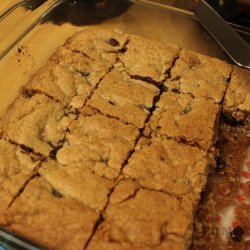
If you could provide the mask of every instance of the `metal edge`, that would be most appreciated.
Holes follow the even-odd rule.
[[[26,2],[26,0],[22,0],[24,1],[21,1],[13,5],[1,13],[0,14],[0,22],[10,14],[17,8],[24,5]]]

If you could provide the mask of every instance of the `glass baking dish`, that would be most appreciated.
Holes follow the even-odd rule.
[[[147,38],[166,43],[173,43],[185,48],[197,51],[210,56],[226,60],[229,60],[220,47],[198,22],[193,13],[188,10],[177,8],[180,1],[144,0],[91,0],[93,1],[81,0],[76,1],[70,0],[3,0],[0,9],[0,76],[1,80],[0,87],[0,117],[18,93],[20,87],[28,81],[31,75],[41,67],[56,49],[59,46],[63,44],[68,37],[85,26],[90,25],[105,27],[112,29],[121,29],[123,32],[137,34]],[[249,33],[245,32],[245,36],[250,37]]]
[[[126,33],[136,34],[151,39],[165,43],[172,43],[184,48],[190,49],[210,56],[219,58],[230,62],[230,60],[220,47],[200,24],[190,10],[188,5],[179,5],[180,1],[146,0],[83,0],[79,1],[61,0],[14,0],[10,1],[6,0],[2,0],[0,8],[0,118],[7,107],[14,99],[17,95],[19,90],[41,66],[43,66],[58,46],[62,45],[69,36],[89,25],[104,27],[112,29],[119,29]],[[233,27],[238,29],[250,42],[250,32],[241,29],[241,27]]]

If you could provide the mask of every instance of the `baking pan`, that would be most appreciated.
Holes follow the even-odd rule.
[[[23,85],[30,79],[31,75],[44,65],[47,60],[58,47],[64,43],[67,37],[89,25],[121,30],[126,33],[135,34],[164,43],[174,43],[181,47],[193,50],[210,56],[219,58],[230,62],[230,60],[220,47],[199,23],[192,12],[188,8],[179,8],[178,2],[172,1],[168,1],[168,5],[163,1],[137,0],[132,1],[126,0],[100,0],[94,1],[83,0],[79,1],[59,0],[30,0],[14,1],[3,0],[0,9],[0,116],[3,114],[7,107],[14,99],[17,95],[20,88]],[[240,26],[234,26],[245,38],[250,40],[250,34],[247,29]]]

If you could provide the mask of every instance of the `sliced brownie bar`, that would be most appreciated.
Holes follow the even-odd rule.
[[[128,37],[129,41],[125,48],[126,48],[126,52],[119,55],[120,62],[122,62],[126,70],[132,78],[144,80],[153,83],[160,83],[164,81],[168,75],[169,71],[173,64],[180,50],[177,46],[165,45],[158,42],[151,41],[137,36],[132,35]]]
[[[65,197],[75,198],[74,199],[91,208],[97,211],[101,211],[105,206],[108,200],[108,196],[111,189],[114,185],[114,181],[103,177],[93,172],[92,168],[94,168],[94,163],[91,164],[91,155],[88,156],[90,157],[83,160],[78,163],[73,163],[65,165],[59,164],[58,162],[50,160],[42,164],[41,168],[39,170],[39,174],[45,178],[58,192],[63,193]]]
[[[29,155],[21,148],[6,141],[1,139],[0,142],[0,181],[1,185],[0,198],[0,213],[7,209],[11,203],[28,181],[35,173],[40,164],[40,162],[35,156]]]
[[[102,81],[99,87],[95,92],[91,99],[86,103],[91,107],[98,110],[103,114],[109,116],[114,117],[120,120],[125,123],[129,123],[134,125],[138,128],[143,128],[145,121],[148,116],[150,112],[149,111],[152,107],[154,98],[159,95],[160,90],[155,86],[143,81],[139,80],[133,80],[121,67],[121,72],[117,69],[106,75]]]
[[[164,249],[168,249],[179,250],[188,248],[188,243],[190,239],[192,231],[192,225],[193,203],[185,197],[179,199],[173,195],[146,189],[140,187],[136,181],[129,180],[120,182],[115,188],[110,198],[110,202],[104,215],[105,219],[98,229],[87,248],[89,250],[94,250],[102,248],[108,250],[122,250],[136,249],[140,250],[153,249],[157,250]]]
[[[240,120],[249,119],[250,107],[250,71],[248,70],[241,69],[235,66],[232,75],[231,81],[226,93],[223,108],[223,112],[239,121]]]
[[[4,217],[0,222],[5,229],[13,231],[23,237],[38,243],[48,249],[81,249],[88,239],[98,218],[98,214],[91,209],[83,205],[74,199],[65,197],[63,193],[60,193],[49,184],[43,177],[39,177],[32,180],[28,183],[25,189],[15,201],[9,209],[4,212]]]
[[[93,60],[101,62],[105,62],[107,65],[112,66],[116,62],[117,58],[117,53],[123,50],[126,43],[128,39],[126,35],[123,35],[122,31],[116,30],[112,31],[112,30],[93,28],[87,28],[75,34],[67,40],[63,46],[75,52],[81,53],[87,56]]]
[[[9,108],[0,122],[0,134],[6,139],[23,146],[29,151],[34,153],[42,157],[46,157],[50,155],[50,152],[62,142],[64,138],[66,129],[69,123],[74,119],[75,115],[71,114],[70,111],[61,104],[44,95],[38,94],[31,96],[22,96],[21,94]]]
[[[98,114],[92,113],[92,110],[83,110],[79,117],[68,128],[69,131],[66,136],[64,147],[57,152],[56,158],[59,163],[63,165],[69,165],[73,164],[83,169],[87,168],[95,172],[100,176],[104,176],[110,179],[116,178],[118,176],[123,163],[134,148],[139,132],[133,125],[127,125],[115,119]]]
[[[24,86],[22,91],[25,93],[43,93],[59,101],[64,105],[69,105],[75,108],[80,108],[85,104],[86,100],[94,90],[101,79],[109,70],[109,66],[104,63],[93,60],[86,56],[79,53],[72,52],[72,51],[61,46],[46,65],[33,76],[28,84]]]

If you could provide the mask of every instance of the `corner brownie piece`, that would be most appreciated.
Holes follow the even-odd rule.
[[[63,193],[60,193],[49,184],[43,177],[39,177],[32,180],[28,183],[25,189],[14,202],[11,207],[4,212],[4,218],[0,222],[0,226],[4,226],[5,230],[13,231],[23,237],[38,243],[47,249],[83,249],[84,246],[91,234],[94,226],[99,216],[96,212],[71,198],[65,197]]]
[[[123,50],[124,47],[128,40],[127,35],[125,35],[119,30],[114,30],[114,31],[106,29],[94,28],[87,28],[79,32],[78,32],[69,38],[64,45],[64,47],[69,49],[75,52],[81,53],[85,55],[93,60],[101,62],[105,62],[107,65],[112,66],[116,62],[117,58],[117,53]]]
[[[89,250],[103,249],[110,250],[121,250],[136,249],[140,250],[153,249],[171,249],[176,250],[187,249],[191,239],[193,206],[192,202],[184,197],[180,199],[166,193],[149,190],[141,188],[136,181],[125,180],[120,182],[115,188],[110,198],[110,202],[104,215],[105,220],[99,227],[87,248]]]
[[[220,103],[224,95],[232,70],[232,66],[221,60],[196,53],[195,52],[182,49],[176,62],[174,66],[171,70],[171,78],[164,83],[168,88],[172,91],[176,93],[180,92],[185,94],[189,94],[195,98],[202,98],[208,99],[216,103]]]
[[[0,122],[0,134],[6,139],[18,144],[22,145],[27,148],[27,150],[35,153],[43,157],[49,156],[50,152],[62,142],[64,138],[66,129],[69,123],[73,120],[75,116],[61,104],[44,95],[36,94],[35,95],[26,97],[20,96],[16,99],[14,103],[10,106]]]
[[[249,119],[250,107],[250,74],[249,70],[239,69],[241,68],[235,67],[234,68],[229,86],[226,93],[223,108],[223,112],[239,121],[239,120],[243,120],[247,118]]]
[[[0,142],[0,181],[1,185],[0,204],[0,212],[3,212],[11,203],[28,181],[35,173],[40,164],[40,162],[33,156],[29,155],[25,152],[21,148],[6,141],[1,139]]]
[[[101,83],[99,87],[91,98],[87,103],[91,107],[98,110],[103,114],[109,116],[114,117],[120,120],[125,123],[130,123],[134,125],[138,128],[143,128],[145,121],[149,114],[149,111],[152,107],[154,98],[159,94],[160,90],[155,86],[146,82],[139,80],[133,80],[121,67],[121,72],[117,69],[107,74]]]
[[[84,104],[86,100],[96,87],[101,79],[109,70],[109,66],[102,62],[95,61],[84,55],[72,51],[61,46],[51,58],[47,64],[33,76],[28,84],[23,87],[22,91],[25,93],[44,93],[59,101],[64,105],[70,105],[76,108],[81,108]]]

